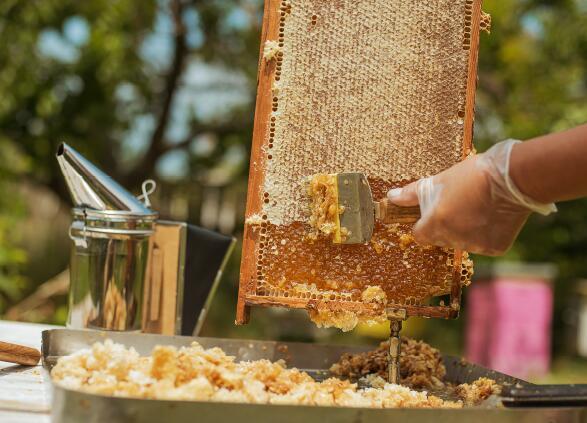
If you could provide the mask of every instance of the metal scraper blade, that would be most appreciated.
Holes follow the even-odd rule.
[[[338,204],[344,208],[339,218],[342,232],[345,228],[348,233],[346,237],[342,237],[341,243],[346,244],[352,244],[365,243],[371,239],[374,227],[374,219],[375,219],[373,198],[369,184],[364,174],[357,172],[337,173]]]

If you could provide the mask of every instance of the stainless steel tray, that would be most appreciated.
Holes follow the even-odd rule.
[[[463,421],[486,422],[587,422],[587,409],[577,408],[543,408],[505,409],[494,399],[483,404],[479,407],[457,410],[443,409],[365,409],[353,408],[241,404],[208,402],[152,400],[109,397],[68,390],[53,384],[52,418],[54,422],[167,422],[277,422],[281,423],[296,422],[389,422],[409,421],[413,423],[432,421],[436,423]],[[373,347],[310,344],[212,338],[201,338],[83,330],[56,329],[43,332],[42,353],[43,366],[48,373],[58,358],[109,338],[116,342],[133,347],[141,354],[149,354],[155,345],[188,345],[195,340],[205,347],[218,346],[239,360],[253,360],[263,358],[273,360],[284,359],[288,365],[307,370],[317,379],[328,376],[328,368],[345,352],[363,352]],[[485,375],[505,384],[527,384],[515,378],[468,363],[454,357],[445,357],[444,361],[447,368],[447,380],[454,383],[470,382]]]

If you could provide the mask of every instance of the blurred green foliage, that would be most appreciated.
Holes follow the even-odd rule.
[[[0,137],[0,151],[2,151],[2,158],[7,162],[0,169],[0,215],[0,311],[10,304],[18,300],[26,284],[26,280],[21,273],[22,266],[26,264],[27,255],[24,249],[18,246],[18,238],[13,230],[14,225],[24,216],[25,210],[24,205],[13,195],[9,195],[17,189],[12,179],[17,175],[26,170],[28,166],[28,161],[17,153],[11,144]]]
[[[181,192],[192,201],[188,220],[197,222],[199,218],[199,189],[207,185],[219,168],[229,175],[216,184],[244,187],[246,182],[248,147],[250,142],[261,7],[259,1],[109,0],[76,1],[70,0],[26,1],[7,0],[0,3],[0,37],[6,41],[0,48],[0,168],[0,293],[6,293],[6,298],[0,297],[0,313],[54,274],[45,274],[43,279],[26,279],[22,275],[33,274],[37,277],[50,255],[25,267],[25,248],[17,233],[28,217],[18,187],[22,184],[50,189],[67,206],[70,200],[54,156],[58,143],[66,141],[135,193],[143,179],[154,177],[160,181],[165,195]],[[205,107],[211,96],[207,87],[194,86],[193,78],[202,71],[241,78],[246,99],[206,113]],[[180,152],[188,167],[180,176],[167,180],[157,172],[161,162]],[[238,160],[234,160],[234,145],[242,147]],[[186,107],[185,97],[191,95],[197,99]],[[227,93],[232,87],[228,85],[213,92]],[[52,222],[34,222],[49,227]]]
[[[223,169],[222,189],[244,191],[251,134],[262,7],[262,0],[94,0],[90,1],[56,0],[31,1],[5,0],[0,3],[0,72],[0,252],[0,311],[43,281],[23,279],[24,247],[10,228],[27,217],[16,188],[21,182],[50,188],[66,204],[69,200],[53,156],[57,143],[65,140],[133,191],[145,178],[154,176],[163,181],[165,192],[182,192],[189,202],[189,214],[185,218],[197,224],[200,220],[201,189],[218,180],[218,171]],[[587,112],[587,5],[584,0],[485,0],[484,9],[492,15],[492,33],[481,37],[475,142],[479,151],[507,137],[523,139],[585,123]],[[528,261],[550,261],[559,265],[561,277],[556,289],[559,315],[571,285],[568,281],[587,274],[587,200],[560,205],[560,212],[546,218],[533,216],[508,257]],[[232,327],[239,257],[234,254],[207,329],[243,333]],[[437,322],[424,336],[450,348],[459,343],[459,322]],[[226,107],[201,108],[214,100],[207,87],[194,86],[193,79],[208,80],[212,73],[223,77],[209,84],[228,84],[221,93],[227,97]],[[161,164],[180,154],[180,161],[170,167],[183,170],[166,179]],[[234,77],[241,89],[239,102],[230,101]],[[193,103],[182,101],[193,96]]]

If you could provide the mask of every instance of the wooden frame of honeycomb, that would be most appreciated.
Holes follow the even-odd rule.
[[[351,3],[347,0],[265,0],[258,77],[258,84],[236,323],[243,324],[249,320],[249,306],[276,306],[314,310],[324,307],[332,312],[349,311],[369,318],[381,313],[380,305],[361,301],[361,290],[371,285],[381,286],[387,294],[387,307],[405,310],[408,316],[455,318],[460,310],[461,287],[470,281],[472,265],[464,252],[404,244],[411,231],[410,225],[376,225],[374,239],[368,246],[333,246],[327,239],[309,243],[306,235],[309,228],[300,206],[304,201],[301,176],[286,173],[293,168],[305,175],[359,170],[367,174],[375,199],[381,198],[388,189],[437,172],[472,153],[472,142],[479,34],[482,19],[481,0],[440,0],[435,4],[422,0],[407,2],[381,0]],[[342,57],[342,71],[351,83],[366,72],[394,72],[392,80],[402,80],[410,97],[385,80],[372,78],[376,87],[359,86],[358,95],[366,95],[354,103],[354,92],[345,92],[345,83],[323,88],[316,84],[323,70],[321,81],[328,86],[331,63],[322,61],[323,57]],[[395,113],[404,126],[387,128],[387,120],[381,125],[363,126],[358,135],[367,134],[365,147],[358,138],[351,114],[371,103],[387,112],[386,97],[375,97],[381,84],[400,105]],[[331,37],[328,45],[320,37],[334,21],[344,26],[340,38]],[[332,113],[332,98],[345,98],[350,105],[338,115]],[[430,306],[428,298],[450,295],[449,305]],[[316,153],[307,149],[300,155],[292,157],[292,147],[302,149],[302,144],[316,147]],[[379,165],[386,151],[391,151],[389,167]],[[396,40],[392,46],[401,50],[387,55],[388,39]],[[365,109],[365,120],[379,118],[378,114]],[[371,162],[352,152],[364,149]],[[405,31],[410,38],[404,47],[399,38]],[[307,66],[305,77],[301,79],[298,71],[302,65]],[[370,173],[373,163],[382,169]],[[390,62],[377,63],[379,55]],[[392,62],[396,56],[405,62]],[[305,56],[308,49],[316,56]],[[431,147],[431,140],[442,140]],[[314,52],[314,44],[323,49]],[[355,44],[365,51],[355,51]],[[310,288],[298,289],[302,284]]]

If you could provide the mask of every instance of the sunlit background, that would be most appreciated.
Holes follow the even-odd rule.
[[[54,155],[58,144],[64,140],[137,195],[142,181],[151,177],[159,182],[153,206],[164,217],[195,224],[241,238],[256,86],[262,0],[86,0],[0,1],[0,255],[0,316],[5,319],[64,324],[68,283],[70,200]],[[481,35],[475,142],[479,151],[504,138],[524,139],[587,122],[587,0],[485,0],[484,9],[493,17],[491,35]],[[549,346],[546,359],[549,368],[526,376],[536,381],[587,382],[587,348],[581,349],[582,309],[587,306],[587,289],[579,281],[587,276],[587,200],[559,204],[559,212],[549,217],[532,217],[506,260],[521,263],[552,263],[556,276],[536,281],[546,298],[545,306],[531,312],[531,303],[518,296],[515,305],[532,319],[546,319],[542,330]],[[349,334],[315,328],[302,313],[283,310],[254,310],[249,326],[233,326],[241,251],[237,245],[206,322],[203,334],[212,336],[375,344],[386,336],[386,327],[361,327]],[[409,319],[403,334],[426,340],[446,353],[463,355],[471,346],[470,334],[482,330],[471,323],[479,302],[466,296],[462,317],[455,321]],[[495,326],[517,318],[504,310],[485,319]],[[497,346],[508,326],[504,323],[488,342]],[[477,258],[480,267],[492,264],[489,259]],[[553,313],[548,297],[554,291]]]

